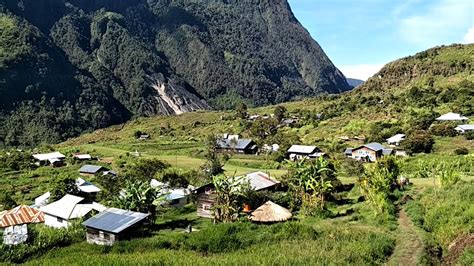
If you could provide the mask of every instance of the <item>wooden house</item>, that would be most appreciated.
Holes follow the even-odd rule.
[[[83,165],[79,170],[80,175],[85,176],[93,176],[98,174],[107,169],[103,168],[105,167],[94,165]]]
[[[149,215],[148,214],[113,208],[109,208],[104,211],[87,220],[83,224],[86,228],[86,234],[87,242],[91,244],[104,245],[112,245],[119,240],[132,238],[140,228],[144,221]]]
[[[212,210],[215,200],[215,189],[213,184],[207,184],[195,190],[197,201],[197,212],[198,216],[208,218],[212,218],[213,216]],[[273,178],[264,172],[259,171],[257,172],[250,173],[242,177],[237,177],[235,182],[249,182],[251,188],[255,191],[271,190],[276,189],[280,185],[279,181]]]
[[[393,151],[395,150],[386,148],[384,146],[379,143],[369,143],[353,149],[352,150],[352,156],[350,156],[354,159],[363,161],[368,162],[374,162],[381,158],[383,156],[391,155],[395,152]]]
[[[317,158],[326,155],[319,148],[315,146],[299,145],[293,145],[287,150],[287,154],[290,160],[295,160],[306,159]]]
[[[30,207],[25,205],[21,205],[10,210],[0,213],[0,228],[4,228],[3,235],[3,243],[6,245],[16,245],[22,243],[26,241],[28,237],[27,224],[38,223],[44,222],[44,213],[35,208]]]
[[[216,145],[216,151],[219,152],[233,152],[241,154],[255,154],[257,151],[257,146],[255,142],[253,140],[249,139],[222,138],[217,140]]]

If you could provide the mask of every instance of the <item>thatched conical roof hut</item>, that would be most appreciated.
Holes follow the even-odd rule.
[[[252,212],[249,218],[251,221],[258,222],[267,223],[285,221],[292,217],[292,213],[287,209],[281,206],[270,201],[267,202]]]

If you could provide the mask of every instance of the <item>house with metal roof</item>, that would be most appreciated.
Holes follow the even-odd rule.
[[[86,237],[88,243],[102,245],[112,245],[117,241],[130,238],[132,235],[136,236],[136,230],[138,230],[148,216],[148,214],[113,208],[109,208],[104,211],[87,220],[83,224],[86,228]]]
[[[104,170],[105,170],[105,168],[101,166],[93,165],[84,165],[79,169],[79,173],[82,175],[86,176],[90,176],[95,175],[99,173]]]
[[[235,182],[238,183],[248,182],[252,190],[257,191],[273,190],[278,189],[280,182],[272,177],[266,173],[260,171],[254,172],[239,177],[235,177]],[[197,201],[197,212],[198,216],[208,218],[213,218],[212,209],[215,203],[215,189],[214,184],[210,183],[200,187],[195,190]]]
[[[90,182],[85,180],[81,178],[77,178],[79,179],[76,179],[76,184],[79,190],[84,193],[91,194],[97,193],[101,191],[102,190]]]
[[[44,213],[44,217],[45,225],[52,227],[59,228],[63,228],[69,226],[72,220],[84,217],[92,211],[94,210],[100,212],[106,209],[103,205],[95,202],[87,202],[84,198],[68,194],[67,193],[64,197],[57,201],[51,203],[39,209]]]
[[[287,150],[287,154],[290,159],[291,160],[295,160],[315,158],[322,157],[320,156],[325,156],[325,153],[321,151],[318,147],[314,146],[302,145],[293,145]]]
[[[352,156],[350,156],[354,159],[363,161],[368,162],[374,162],[381,158],[382,156],[386,156],[394,154],[394,150],[393,149],[385,148],[382,144],[374,142],[372,143],[365,144],[359,147],[352,149]]]
[[[474,131],[474,124],[463,124],[465,125],[460,125],[455,128],[456,131],[460,134],[465,134],[465,133]]]
[[[36,154],[32,155],[34,159],[38,161],[37,164],[40,165],[50,165],[54,167],[60,166],[62,165],[65,158],[65,157],[66,156],[59,152],[51,152],[53,153]]]
[[[27,224],[38,223],[44,222],[44,213],[35,208],[30,207],[25,205],[20,205],[10,210],[0,213],[0,228],[4,228],[3,235],[3,243],[7,245],[14,245],[22,243],[27,240],[28,236]]]
[[[74,159],[83,161],[88,160],[92,160],[92,156],[89,154],[83,154],[77,153],[72,155]]]
[[[225,138],[227,139],[221,138],[216,141],[216,151],[219,152],[233,152],[243,154],[255,154],[257,150],[257,146],[255,142],[253,140],[249,139],[245,139]]]

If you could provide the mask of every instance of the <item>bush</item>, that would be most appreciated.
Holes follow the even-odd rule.
[[[438,123],[440,124],[435,124],[430,127],[430,133],[437,136],[453,137],[456,136],[457,133],[455,129],[456,126],[452,124],[448,123]]]
[[[465,138],[468,140],[474,140],[474,131],[470,131],[466,133],[465,134]]]
[[[455,155],[465,155],[469,154],[469,150],[467,148],[463,147],[462,148],[458,148],[454,151]]]
[[[423,152],[426,153],[430,153],[432,150],[434,144],[434,140],[431,135],[427,132],[423,130],[414,130],[416,131],[412,132],[402,144],[402,147],[410,154]]]

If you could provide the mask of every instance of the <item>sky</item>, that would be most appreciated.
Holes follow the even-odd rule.
[[[347,77],[365,80],[377,72],[385,64],[396,59],[411,55],[435,46],[456,43],[474,43],[474,0],[288,0],[295,16],[311,35],[320,45],[332,61]]]

